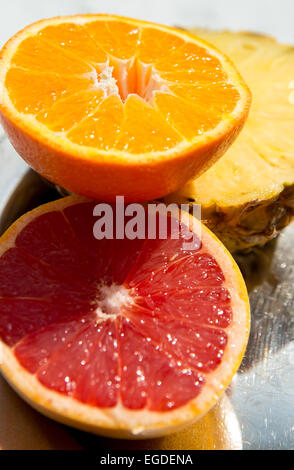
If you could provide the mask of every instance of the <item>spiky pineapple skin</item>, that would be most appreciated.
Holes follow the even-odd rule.
[[[252,92],[253,98],[253,108],[244,129],[238,139],[220,161],[204,175],[188,184],[179,191],[165,198],[166,202],[201,204],[202,218],[208,226],[223,242],[231,252],[250,250],[256,246],[261,246],[277,236],[294,218],[294,100],[291,104],[294,73],[294,47],[278,44],[274,39],[264,35],[244,32],[239,33],[219,32],[197,29],[193,29],[192,32],[210,42],[229,55],[243,76]],[[253,182],[251,192],[251,181],[247,178],[250,172],[242,171],[242,165],[246,159],[246,150],[242,146],[242,139],[249,149],[257,147],[256,168],[253,153],[249,155],[252,172],[256,171],[260,176],[260,188],[258,184],[258,175]],[[265,61],[264,69],[259,69],[259,74],[255,80],[255,69],[261,65],[254,62],[254,57],[250,54],[256,54],[258,59],[259,47],[261,59]],[[223,193],[215,185],[225,186],[227,172],[231,181],[236,178],[227,194]],[[262,126],[263,88],[268,101],[264,98],[264,118],[271,121],[265,121],[267,125],[264,136]],[[284,123],[291,119],[291,109],[293,109],[292,120],[292,134],[287,132]],[[281,78],[274,76],[280,63],[281,67]],[[272,128],[269,145],[265,134]],[[236,176],[231,168],[236,161]],[[255,135],[255,120],[259,126]],[[238,161],[241,157],[243,161],[238,167]],[[282,133],[279,129],[280,122],[282,127]],[[206,196],[205,192],[211,196]]]
[[[202,209],[202,216],[210,229],[218,236],[231,252],[250,250],[257,246],[261,246],[273,239],[294,219],[294,185],[286,188],[275,198],[269,200],[261,201],[257,200],[249,202],[241,207],[222,210],[218,208],[210,213]]]

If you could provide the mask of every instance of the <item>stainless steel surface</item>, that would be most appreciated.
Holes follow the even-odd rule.
[[[294,449],[294,304],[294,225],[292,224],[284,231],[274,243],[256,253],[255,259],[251,259],[253,272],[245,277],[248,284],[252,283],[252,276],[257,282],[256,269],[259,273],[261,283],[250,292],[250,299],[252,314],[252,324],[250,338],[245,358],[237,375],[232,391],[232,402],[241,425],[244,449]]]
[[[281,234],[277,240],[252,254],[238,257],[238,261],[243,272],[249,289],[252,312],[252,325],[250,339],[246,354],[240,369],[229,389],[228,393],[240,424],[244,449],[294,449],[294,242],[294,223]],[[3,135],[0,139],[0,232],[22,213],[44,201],[57,198],[58,194],[54,188],[49,186],[37,175],[26,167]],[[83,443],[88,442],[89,447],[94,446],[95,439],[82,437]]]

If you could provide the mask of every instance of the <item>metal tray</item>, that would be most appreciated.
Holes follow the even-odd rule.
[[[246,255],[239,255],[237,259],[245,278],[250,294],[252,314],[252,324],[249,344],[243,362],[229,390],[230,400],[235,412],[241,430],[244,449],[294,449],[294,224],[292,224],[274,241],[264,247]],[[26,166],[13,149],[5,136],[0,129],[0,233],[4,231],[18,216],[41,203],[61,197],[54,188]],[[87,448],[99,448],[98,438],[75,432],[74,436]]]

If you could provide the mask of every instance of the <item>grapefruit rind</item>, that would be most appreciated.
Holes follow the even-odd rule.
[[[19,395],[33,407],[45,415],[58,421],[78,428],[98,434],[117,438],[140,439],[163,436],[180,429],[204,415],[216,402],[230,383],[242,360],[247,344],[250,327],[250,310],[248,296],[244,280],[234,259],[213,233],[188,213],[181,213],[182,221],[196,233],[201,231],[202,243],[207,247],[221,267],[225,275],[226,286],[231,296],[231,303],[233,311],[233,321],[226,330],[228,341],[221,363],[216,370],[205,375],[206,383],[199,395],[185,405],[170,411],[158,412],[146,409],[140,410],[131,410],[126,408],[119,402],[115,407],[107,408],[98,408],[84,404],[73,398],[64,396],[41,385],[36,378],[20,365],[15,356],[12,349],[0,340],[0,345],[2,349],[2,359],[0,367],[2,374]],[[27,224],[36,217],[53,210],[59,210],[88,200],[75,196],[69,196],[64,199],[52,202],[39,207],[24,215],[9,228],[0,240],[0,258],[5,251],[13,246],[16,237]]]

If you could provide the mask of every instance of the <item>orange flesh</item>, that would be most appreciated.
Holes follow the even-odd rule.
[[[218,58],[210,54],[206,48],[188,41],[174,33],[141,23],[137,24],[114,18],[102,19],[79,24],[67,22],[48,26],[23,40],[12,58],[5,82],[10,99],[17,111],[34,117],[52,131],[63,133],[72,143],[103,150],[121,150],[133,154],[170,150],[184,140],[190,140],[196,136],[213,129],[233,111],[240,98],[238,90],[231,84]]]

